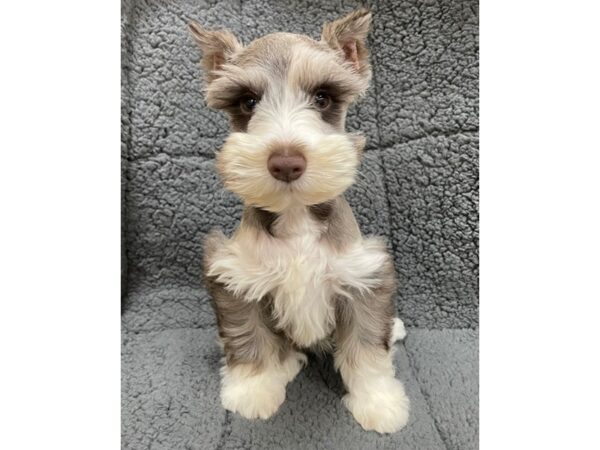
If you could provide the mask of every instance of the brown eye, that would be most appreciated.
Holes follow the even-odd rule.
[[[329,105],[331,101],[331,99],[329,95],[324,91],[320,90],[315,94],[314,98],[314,102],[315,106],[319,109],[326,109]]]
[[[258,102],[258,100],[256,96],[252,94],[248,94],[241,98],[240,103],[240,107],[244,113],[248,114],[252,113],[255,107]]]

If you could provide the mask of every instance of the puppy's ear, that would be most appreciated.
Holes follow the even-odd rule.
[[[362,75],[368,76],[370,69],[368,58],[368,51],[366,45],[366,40],[369,30],[372,16],[369,10],[365,8],[361,8],[338,20],[324,24],[321,39],[329,45],[333,49],[342,51],[346,61],[350,62],[356,71]]]
[[[221,69],[222,67],[232,55],[243,47],[232,33],[226,30],[207,30],[194,22],[189,23],[189,29],[194,39],[199,46],[203,54],[202,61],[202,65],[205,72],[205,76],[208,82],[213,81],[217,76],[215,72]]]

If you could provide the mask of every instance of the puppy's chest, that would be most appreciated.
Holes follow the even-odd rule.
[[[275,324],[299,345],[309,346],[329,335],[334,325],[334,305],[332,299],[336,281],[334,270],[336,255],[334,251],[322,236],[324,230],[323,225],[304,215],[298,215],[294,217],[281,217],[273,227],[273,234],[240,231],[217,252],[210,268],[210,275],[216,276],[231,291],[247,301],[262,301],[269,296],[272,300],[272,313]]]
[[[257,255],[256,261],[260,263],[260,271],[264,278],[258,276],[256,281],[261,284],[270,285],[269,293],[273,301],[272,313],[279,328],[285,331],[292,340],[303,346],[309,346],[329,335],[335,323],[335,306],[333,302],[334,286],[337,280],[334,271],[334,262],[336,255],[326,242],[321,241],[319,232],[310,228],[304,232],[294,235],[289,235],[279,239],[273,239],[264,245],[262,254]]]
[[[217,251],[210,266],[209,275],[214,276],[233,293],[245,301],[262,301],[268,297],[272,298],[272,315],[277,327],[285,332],[293,341],[302,346],[310,346],[327,337],[335,326],[335,294],[346,295],[352,289],[365,290],[377,283],[377,275],[386,257],[384,248],[378,241],[361,239],[349,244],[343,252],[333,248],[323,236],[325,226],[305,215],[280,218],[275,224],[272,235],[242,229]]]

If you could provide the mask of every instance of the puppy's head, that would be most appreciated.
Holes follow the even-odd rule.
[[[338,196],[352,184],[365,138],[344,132],[346,112],[350,103],[367,89],[371,75],[366,40],[372,14],[362,8],[343,18],[324,25],[320,42],[305,36],[283,33],[268,34],[244,47],[230,31],[208,31],[193,22],[189,27],[203,53],[202,64],[207,82],[206,99],[209,106],[223,110],[229,115],[232,131],[217,157],[217,166],[227,188],[241,196],[247,204],[278,212],[296,204],[309,205],[318,204]]]

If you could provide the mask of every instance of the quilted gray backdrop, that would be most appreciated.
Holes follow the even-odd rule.
[[[375,17],[370,42],[373,71],[372,88],[350,112],[347,129],[362,131],[369,140],[356,185],[346,193],[364,233],[384,235],[394,256],[400,284],[397,298],[398,312],[409,328],[405,345],[397,346],[398,376],[406,382],[414,410],[407,429],[388,437],[362,431],[339,402],[343,387],[327,361],[314,360],[288,388],[288,398],[279,413],[267,422],[248,422],[221,409],[218,400],[219,349],[215,343],[215,321],[200,277],[203,235],[217,225],[229,233],[237,226],[242,210],[240,202],[223,188],[214,171],[214,154],[228,133],[226,117],[207,109],[203,101],[198,49],[187,33],[186,24],[192,19],[210,27],[231,29],[244,43],[271,31],[292,31],[319,38],[322,22],[339,17],[357,7],[356,2],[239,0],[219,1],[188,1],[124,0],[122,4],[122,164],[123,182],[122,444],[124,448],[180,449],[237,448],[349,448],[468,449],[477,447],[478,207],[478,1],[420,0],[370,2]]]

